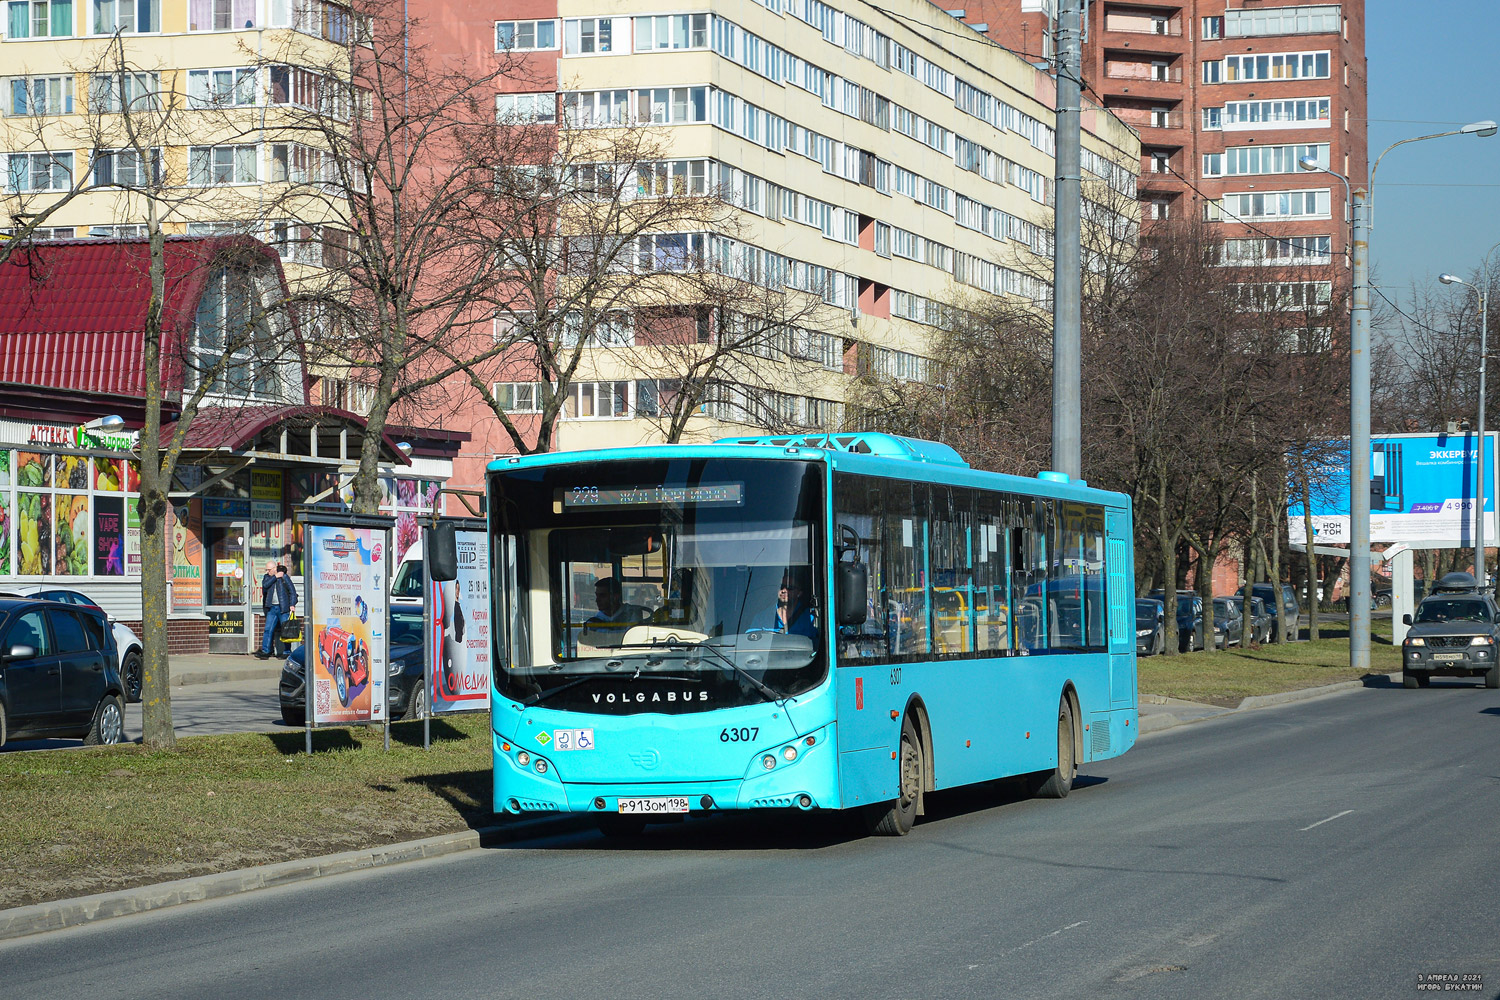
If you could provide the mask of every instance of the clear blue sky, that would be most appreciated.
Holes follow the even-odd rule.
[[[1500,0],[1366,0],[1367,50],[1369,69],[1369,143],[1371,159],[1399,139],[1452,129],[1474,120],[1500,120],[1500,89],[1494,67],[1500,48]],[[1405,145],[1385,157],[1375,181],[1375,227],[1370,245],[1376,280],[1388,296],[1407,307],[1412,283],[1435,285],[1437,274],[1447,271],[1466,276],[1500,239],[1500,137],[1458,136]],[[1500,252],[1491,263],[1500,268]]]

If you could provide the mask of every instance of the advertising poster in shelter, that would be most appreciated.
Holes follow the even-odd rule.
[[[488,548],[484,531],[457,531],[458,576],[451,582],[428,581],[428,606],[431,611],[429,639],[424,645],[427,656],[427,674],[431,688],[429,703],[433,714],[487,709],[489,704],[491,664]]]
[[[384,721],[386,709],[388,532],[384,529],[312,524],[306,525],[306,582],[312,646],[308,657],[309,717],[314,724]]]

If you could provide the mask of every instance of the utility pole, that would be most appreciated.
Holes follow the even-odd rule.
[[[1056,89],[1056,106],[1053,391],[1052,430],[1052,469],[1077,479],[1082,477],[1081,452],[1081,19],[1084,0],[1059,0]]]

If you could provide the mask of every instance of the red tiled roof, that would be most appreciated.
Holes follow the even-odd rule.
[[[15,252],[0,268],[0,381],[58,389],[136,396],[144,394],[143,332],[150,294],[148,241],[91,240],[38,243]],[[190,332],[205,284],[226,250],[240,248],[266,256],[276,267],[278,279],[284,283],[275,252],[246,236],[168,239],[165,246],[166,273],[163,318],[163,370],[168,390],[178,388],[176,348]]]

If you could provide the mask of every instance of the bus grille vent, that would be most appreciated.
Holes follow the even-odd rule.
[[[554,803],[540,800],[535,800],[519,799],[518,803],[520,811],[525,812],[554,812],[558,810],[558,806]]]
[[[1110,748],[1110,728],[1108,719],[1097,718],[1093,721],[1090,728],[1092,753],[1096,755],[1107,753]]]
[[[755,808],[790,808],[795,804],[792,796],[777,796],[775,797],[767,797],[752,799],[751,806]]]

